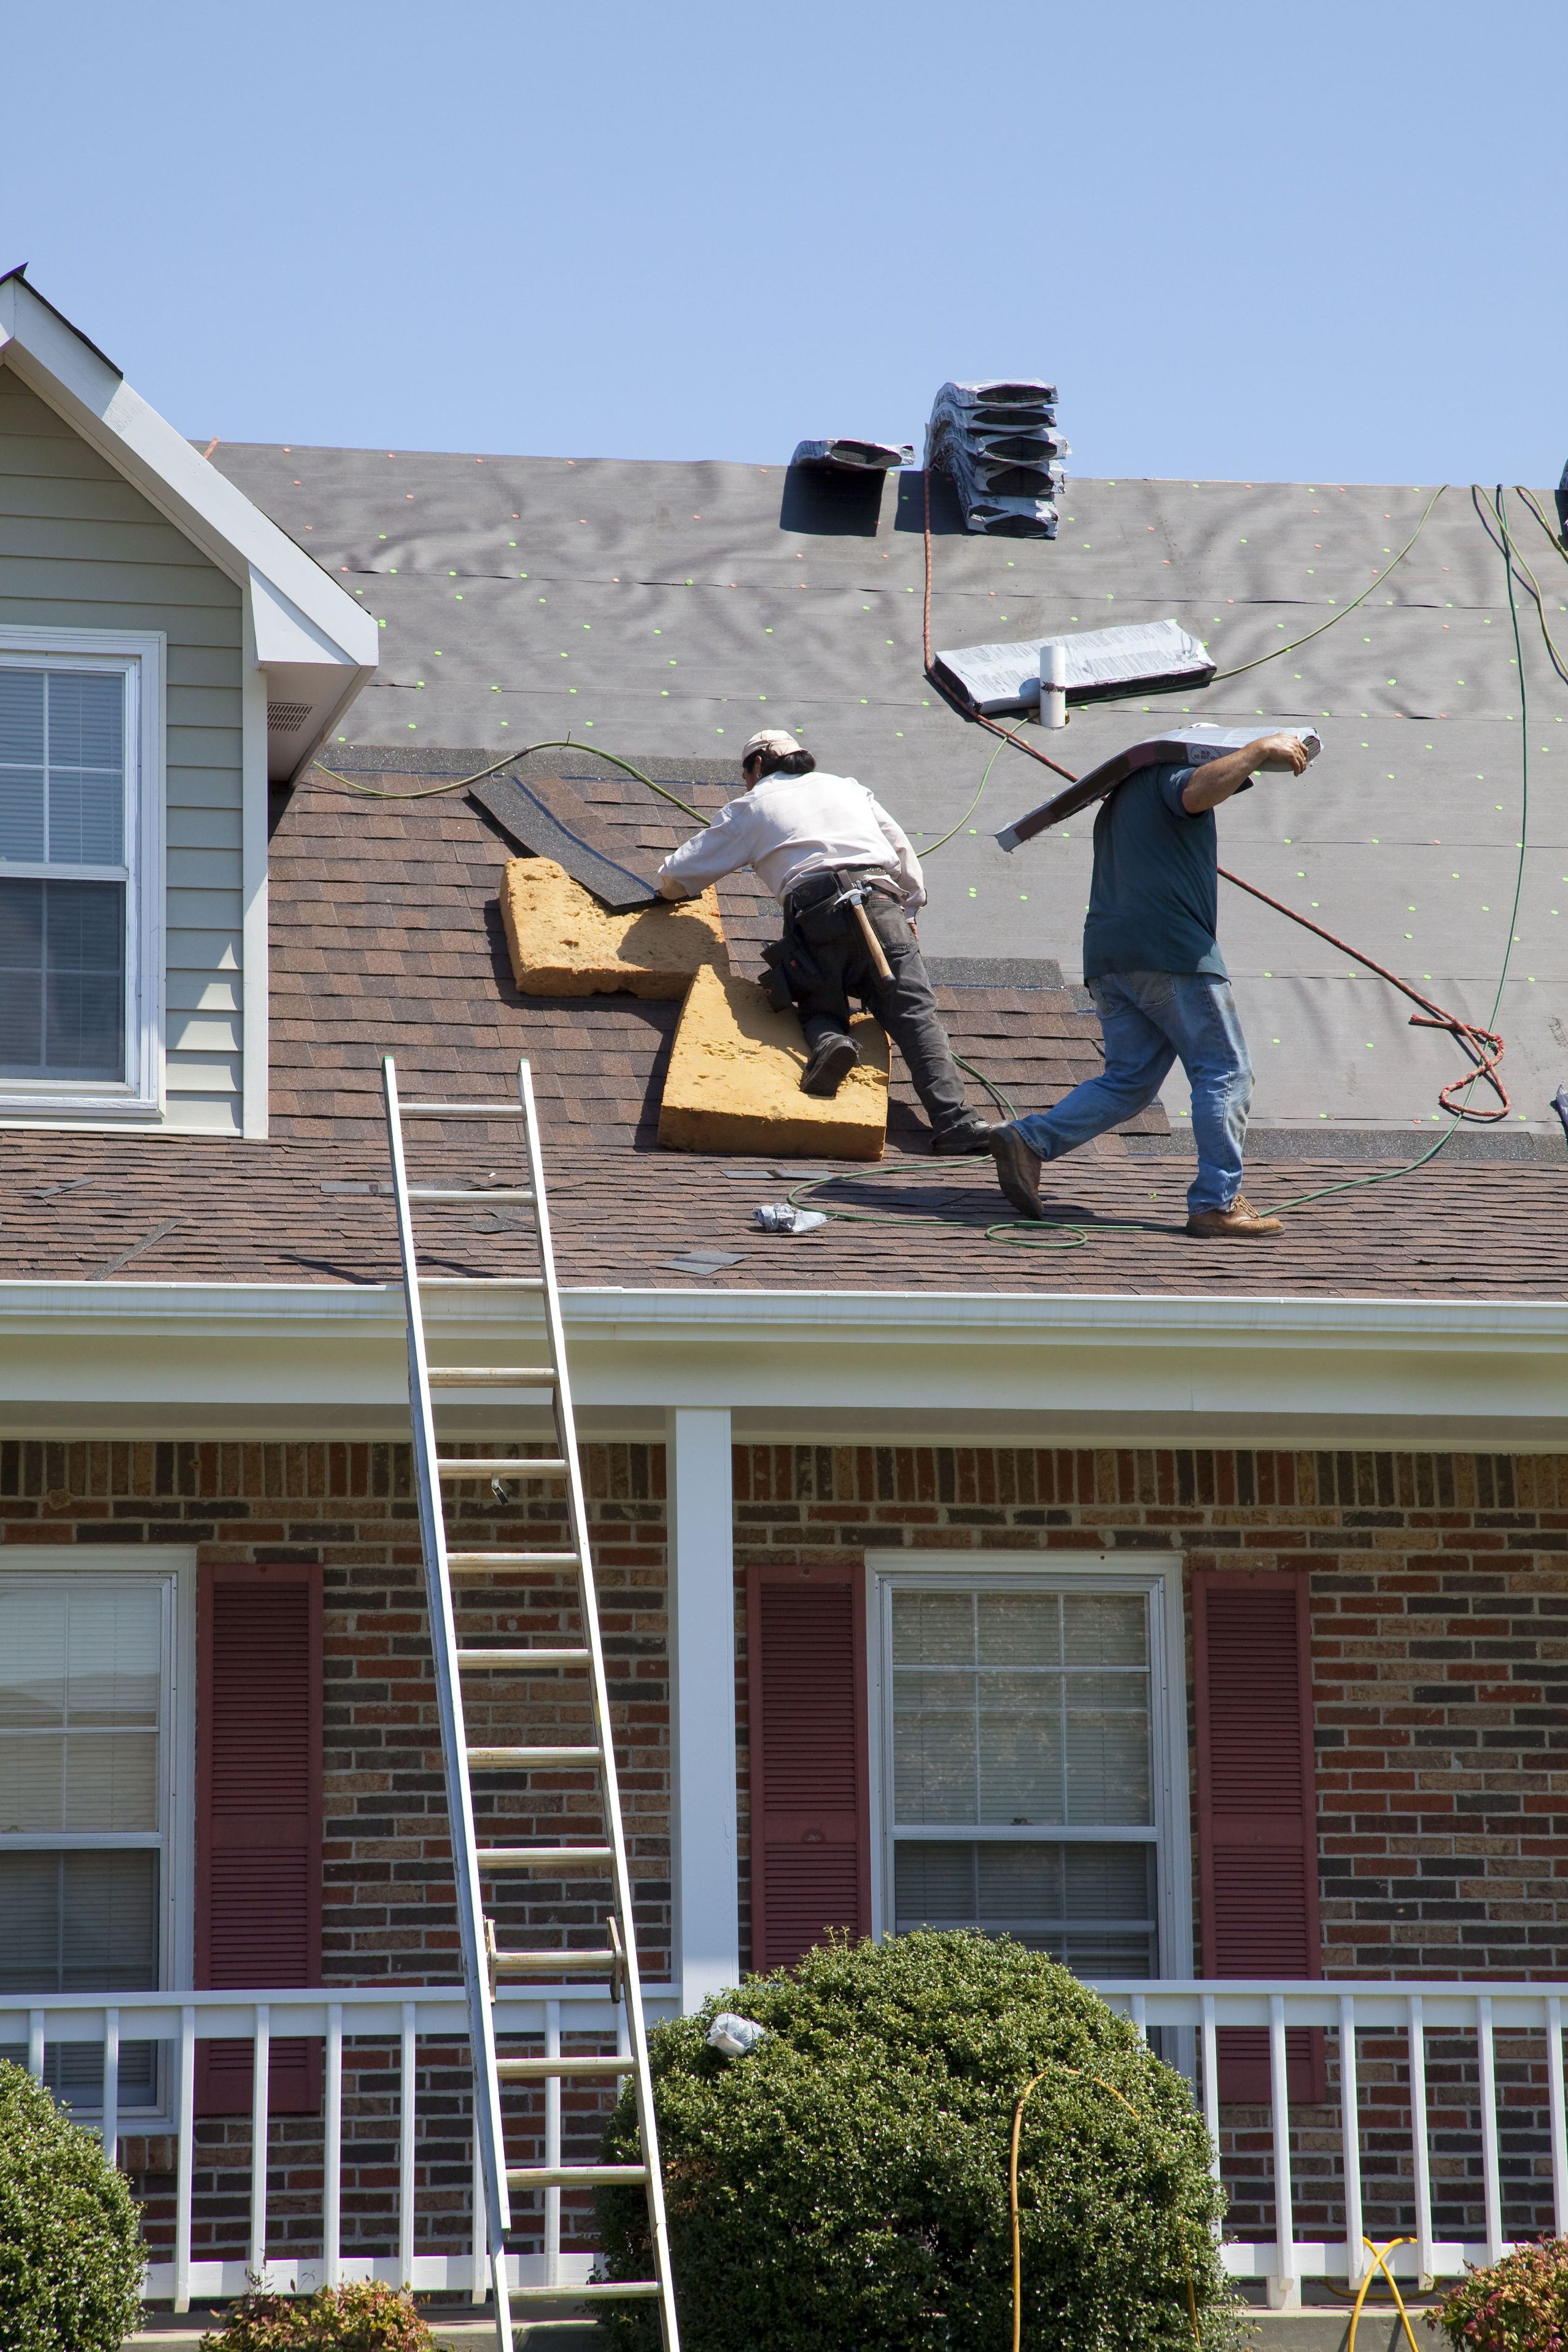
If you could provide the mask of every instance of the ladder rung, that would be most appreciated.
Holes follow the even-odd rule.
[[[542,2285],[535,2284],[510,2288],[510,2300],[531,2302],[602,2301],[621,2298],[655,2298],[660,2294],[659,2283],[655,2280],[634,2281],[593,2281],[575,2285]]]
[[[584,2165],[507,2168],[508,2187],[521,2189],[647,2182],[649,2177],[647,2167],[640,2165]],[[566,2296],[580,2291],[570,2287],[553,2291]]]
[[[522,1567],[578,1565],[580,1556],[574,1550],[499,1550],[458,1551],[447,1554],[448,1570],[461,1573],[500,1572]]]
[[[510,1288],[536,1291],[543,1289],[543,1278],[540,1276],[432,1276],[420,1273],[417,1277],[421,1289],[438,1287],[462,1288],[471,1290]]]
[[[501,2058],[497,2061],[498,2075],[502,2081],[532,2082],[573,2075],[607,2075],[630,2074],[636,2071],[636,2063],[630,2054],[587,2053],[581,2056],[562,2056],[554,2058]]]
[[[487,1457],[439,1457],[435,1465],[440,1476],[452,1478],[565,1475],[568,1465],[563,1458],[498,1455]]]
[[[517,1671],[587,1667],[591,1662],[591,1653],[585,1649],[541,1649],[459,1650],[457,1654],[457,1664],[462,1671],[486,1669]]]
[[[494,1387],[555,1388],[556,1373],[549,1367],[493,1367],[433,1366],[426,1369],[430,1387],[458,1387],[473,1388]]]
[[[597,1768],[603,1751],[596,1746],[574,1746],[472,1748],[466,1752],[470,1769],[483,1770]]]
[[[533,1202],[534,1194],[531,1187],[494,1187],[487,1188],[416,1185],[407,1188],[406,1197],[410,1202],[461,1202],[471,1206],[495,1202]]]
[[[610,1868],[614,1860],[613,1849],[605,1845],[576,1847],[536,1848],[478,1847],[477,1859],[480,1870],[495,1871],[499,1870],[542,1871],[553,1867],[561,1870]]]
[[[516,1101],[500,1105],[468,1102],[453,1104],[424,1101],[401,1100],[398,1108],[403,1117],[519,1118],[524,1116],[521,1104]]]
[[[621,1956],[612,1949],[557,1949],[496,1953],[490,1956],[497,1978],[531,1976],[550,1978],[568,1973],[586,1973],[608,1976],[619,1966]]]

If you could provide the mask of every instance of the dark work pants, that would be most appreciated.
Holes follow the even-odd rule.
[[[884,982],[874,967],[852,907],[829,917],[826,908],[850,875],[811,877],[786,903],[783,962],[808,1046],[814,1052],[825,1040],[849,1035],[850,998],[857,998],[875,1015],[898,1045],[933,1129],[940,1134],[970,1120],[963,1077],[953,1059],[913,931],[898,898],[868,887],[865,910],[893,973],[892,982]],[[791,969],[792,934],[797,934],[806,965],[814,965],[820,980],[803,982],[799,968]]]

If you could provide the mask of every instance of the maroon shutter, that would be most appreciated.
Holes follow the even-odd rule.
[[[871,1924],[864,1582],[859,1573],[832,1568],[768,1567],[751,1570],[749,1580],[749,1654],[752,1833],[752,1966],[760,1971],[790,1965],[834,1927],[868,1935]]]
[[[307,1565],[214,1567],[202,1571],[198,1593],[196,1986],[248,1991],[315,1987],[321,1981],[322,1674],[321,1570]],[[249,2111],[253,2054],[249,2042],[205,2043],[197,2084],[197,2112],[212,2115]],[[320,2098],[320,2042],[282,2040],[272,2042],[268,2103],[274,2112],[313,2112]]]
[[[1303,1979],[1321,1975],[1317,1833],[1308,1578],[1303,1574],[1208,1572],[1194,1578],[1194,1628],[1203,1968],[1206,1977]],[[1270,2094],[1268,2036],[1264,2030],[1229,2029],[1219,2033],[1220,2095],[1239,2102],[1266,2101]],[[1301,2100],[1322,2097],[1322,2035],[1293,2029],[1288,2039],[1290,2095]]]

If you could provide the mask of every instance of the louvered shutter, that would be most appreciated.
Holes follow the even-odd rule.
[[[749,1652],[752,1848],[752,1964],[758,1970],[790,1965],[834,1927],[867,1935],[870,1927],[868,1769],[863,1579],[843,1569],[753,1568],[749,1578]]]
[[[201,1577],[198,1603],[196,1986],[252,1991],[312,1987],[321,1981],[322,1680],[320,1570],[289,1564],[209,1568]],[[212,2115],[249,2111],[253,2052],[248,2042],[207,2042],[197,2077],[197,2111]],[[283,2040],[272,2043],[268,2101],[273,2112],[314,2112],[320,2102],[320,2043]]]
[[[1205,1974],[1215,1978],[1310,1978],[1321,1975],[1317,1832],[1308,1580],[1305,1575],[1200,1572],[1193,1580],[1202,1946]],[[1268,2035],[1264,2030],[1229,2029],[1219,2033],[1220,2095],[1239,2102],[1266,2102],[1270,2090]],[[1294,2028],[1287,2038],[1291,2097],[1321,2098],[1323,2086],[1322,2035]]]

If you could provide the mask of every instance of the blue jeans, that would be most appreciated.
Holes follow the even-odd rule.
[[[1199,1171],[1187,1194],[1189,1212],[1228,1207],[1239,1191],[1243,1171],[1243,1147],[1254,1078],[1229,981],[1206,975],[1149,971],[1109,973],[1088,982],[1102,1027],[1106,1066],[1100,1075],[1078,1086],[1047,1113],[1026,1116],[1014,1122],[1015,1130],[1042,1160],[1052,1160],[1136,1115],[1156,1098],[1162,1082],[1179,1058],[1189,1080]]]

